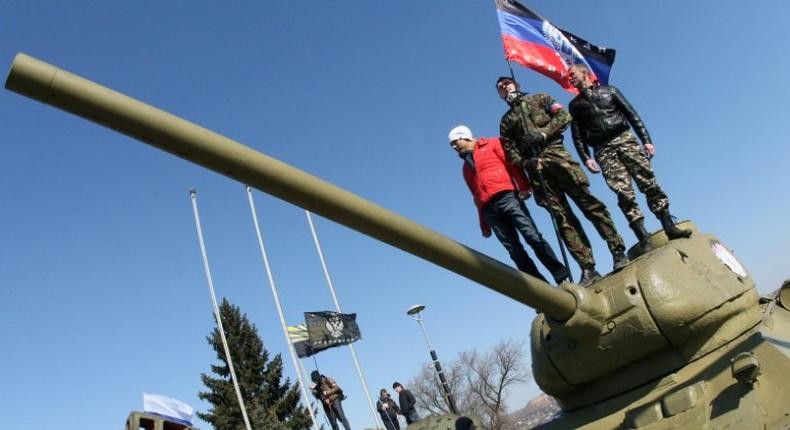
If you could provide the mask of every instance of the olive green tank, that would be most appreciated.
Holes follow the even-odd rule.
[[[771,297],[760,298],[750,274],[719,239],[688,222],[680,225],[695,232],[690,238],[668,241],[662,231],[651,235],[653,251],[635,257],[628,266],[599,280],[587,289],[567,282],[558,289],[322,180],[211,131],[21,53],[13,62],[6,88],[106,126],[345,225],[457,273],[540,311],[530,330],[534,379],[543,391],[556,398],[564,412],[540,429],[790,429],[790,285],[786,284]],[[408,428],[424,428],[422,421]]]

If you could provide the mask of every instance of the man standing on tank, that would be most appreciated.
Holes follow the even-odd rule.
[[[509,109],[503,116],[500,123],[500,133],[503,146],[513,163],[526,170],[536,190],[536,202],[547,209],[556,222],[563,240],[582,270],[581,284],[586,285],[601,275],[596,271],[591,245],[578,219],[573,213],[566,196],[572,199],[606,242],[613,257],[614,269],[618,270],[628,264],[624,244],[605,205],[590,193],[588,179],[578,164],[564,148],[562,133],[571,121],[571,116],[557,101],[547,94],[530,94],[522,93],[517,82],[512,77],[501,77],[497,80],[496,88],[501,98],[509,105]]]
[[[642,120],[618,88],[610,85],[600,85],[587,67],[581,64],[576,64],[570,68],[570,83],[579,90],[579,94],[570,102],[569,110],[573,118],[572,134],[576,150],[590,172],[595,174],[602,172],[608,186],[617,195],[618,204],[642,246],[646,248],[649,235],[644,226],[644,215],[638,206],[632,184],[632,178],[640,191],[644,193],[649,207],[661,223],[668,237],[672,239],[689,237],[692,231],[680,229],[675,225],[670,214],[668,197],[659,186],[649,160],[656,152],[649,134]],[[632,128],[641,141],[644,151],[639,146]],[[593,158],[589,152],[589,148],[593,149]]]
[[[492,231],[506,249],[519,270],[545,281],[535,264],[527,253],[519,239],[519,232],[526,241],[542,264],[549,270],[557,284],[568,278],[568,269],[558,260],[549,244],[541,235],[523,201],[531,195],[531,188],[527,179],[522,170],[509,163],[499,140],[495,138],[475,138],[468,127],[460,125],[450,131],[448,137],[450,145],[463,161],[462,173],[478,210],[481,232],[484,237],[490,237]]]

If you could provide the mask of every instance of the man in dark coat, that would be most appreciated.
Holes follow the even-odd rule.
[[[588,68],[580,63],[570,68],[570,81],[580,93],[571,102],[569,108],[573,118],[572,133],[577,152],[591,173],[602,172],[609,188],[616,193],[619,205],[640,242],[645,244],[649,235],[643,224],[644,215],[638,206],[632,184],[632,179],[645,195],[649,207],[661,223],[668,237],[674,239],[689,237],[692,231],[676,228],[669,211],[669,199],[659,186],[649,160],[655,155],[656,149],[643,122],[635,110],[617,87],[610,85],[600,85]],[[641,149],[632,129],[642,142]],[[593,149],[593,157],[589,153],[589,148]]]
[[[398,405],[392,400],[386,389],[380,389],[380,397],[376,404],[377,410],[380,414],[381,418],[386,430],[400,430],[400,425],[398,419],[398,415],[400,412]]]
[[[339,418],[345,430],[351,430],[349,423],[343,411],[342,402],[344,398],[343,391],[333,379],[321,374],[315,369],[310,376],[314,384],[311,388],[313,394],[321,403],[328,420],[333,430],[340,430],[337,421]]]
[[[403,386],[398,382],[394,382],[392,386],[399,396],[399,405],[401,413],[406,419],[408,425],[420,420],[415,407],[416,403],[416,397],[408,390],[403,388]]]

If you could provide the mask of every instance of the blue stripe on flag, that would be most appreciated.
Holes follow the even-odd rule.
[[[531,19],[514,15],[498,10],[500,25],[503,34],[509,35],[528,42],[541,44],[550,48],[551,46],[544,36],[541,29],[543,21]]]

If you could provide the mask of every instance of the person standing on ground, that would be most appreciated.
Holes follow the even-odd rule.
[[[392,400],[386,389],[380,389],[380,397],[376,404],[377,410],[380,414],[383,423],[384,423],[386,430],[400,430],[400,425],[398,419],[398,415],[400,412],[398,405]]]
[[[342,390],[334,380],[315,370],[311,372],[311,379],[315,385],[313,388],[313,395],[322,402],[322,405],[333,430],[340,430],[337,422],[339,418],[345,430],[351,430],[349,423],[343,411],[342,402],[345,398]]]
[[[410,391],[406,389],[398,382],[394,382],[392,386],[399,396],[399,401],[398,401],[401,414],[405,417],[407,424],[411,424],[420,420],[420,418],[416,410],[416,398]]]

